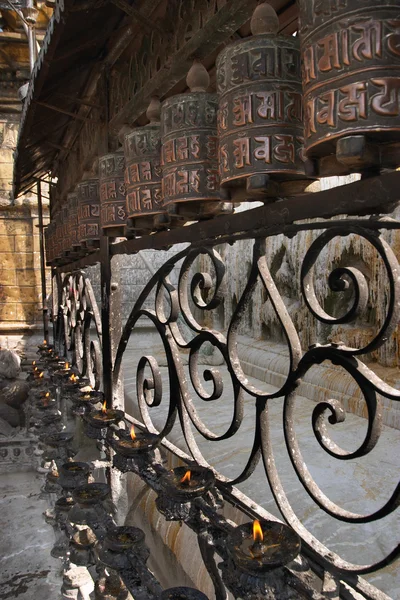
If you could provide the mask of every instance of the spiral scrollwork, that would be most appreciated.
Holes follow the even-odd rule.
[[[65,275],[63,279],[59,276],[58,281],[59,304],[60,308],[56,335],[60,352],[68,357],[76,367],[81,375],[89,378],[95,389],[99,389],[102,377],[101,326],[100,316],[92,287],[89,280],[80,272]],[[97,339],[91,340],[94,331]]]
[[[400,268],[395,254],[377,228],[373,229],[368,221],[342,221],[312,233],[306,244],[299,245],[303,254],[298,265],[297,280],[286,277],[286,285],[297,292],[295,311],[323,326],[314,328],[316,339],[306,344],[295,313],[288,303],[264,240],[255,240],[252,259],[236,303],[229,314],[227,331],[213,315],[224,306],[228,292],[226,264],[215,248],[190,247],[170,258],[150,279],[137,300],[126,322],[119,344],[114,365],[114,382],[118,382],[123,356],[132,332],[140,319],[146,318],[158,333],[166,359],[165,365],[146,353],[138,361],[136,372],[136,392],[138,409],[146,429],[164,438],[179,421],[191,458],[200,464],[212,467],[202,449],[209,443],[233,440],[242,426],[247,406],[255,407],[255,418],[244,466],[233,478],[216,473],[221,486],[247,482],[261,458],[269,486],[283,517],[306,542],[315,559],[336,570],[341,576],[369,573],[396,559],[399,553],[398,547],[373,564],[363,565],[346,561],[329,549],[307,529],[291,504],[281,479],[272,443],[271,406],[281,406],[284,442],[295,475],[316,506],[336,521],[357,525],[372,523],[392,514],[400,502],[400,486],[388,491],[388,497],[374,511],[355,512],[324,494],[306,463],[301,441],[296,432],[297,389],[312,369],[326,363],[349,378],[364,402],[366,431],[356,450],[348,450],[333,439],[332,430],[337,431],[346,420],[347,412],[343,402],[332,394],[317,400],[311,411],[310,432],[318,443],[320,451],[335,461],[351,461],[362,458],[368,459],[380,439],[382,427],[382,398],[400,401],[400,391],[385,381],[361,359],[384,345],[397,327],[400,309]],[[276,386],[267,390],[249,377],[241,361],[238,348],[246,310],[253,305],[255,295],[260,289],[273,312],[287,350],[287,367]],[[374,331],[368,322],[368,341],[353,347],[344,343],[333,343],[324,338],[326,329],[359,324],[367,313],[373,314],[370,278],[357,263],[347,264],[348,254],[340,257],[327,274],[318,274],[318,261],[326,259],[327,248],[337,237],[342,239],[355,236],[374,251],[386,281],[385,300],[379,308],[381,317]],[[76,281],[76,307],[75,348],[85,356],[90,322],[99,323],[87,281],[81,275]],[[225,419],[220,431],[214,421],[211,426],[205,422],[204,409],[224,410]],[[331,302],[325,302],[316,283],[316,276],[324,277]],[[160,408],[164,409],[162,426],[156,426],[154,416]],[[333,301],[344,299],[344,305],[331,311]]]

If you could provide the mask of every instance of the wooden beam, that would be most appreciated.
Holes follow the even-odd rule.
[[[80,116],[79,114],[73,113],[47,103],[37,100],[32,101],[38,105],[39,105],[54,111],[71,117],[78,120],[85,121],[96,121],[101,122],[101,120],[99,119],[91,119]]]
[[[150,96],[156,95],[163,96],[185,77],[191,65],[194,58],[202,58],[211,54],[243,25],[251,16],[258,0],[232,0],[224,6],[198,31],[170,58],[170,68],[163,68],[153,76],[110,122],[111,130],[116,134],[125,123],[133,123],[146,111]]]
[[[56,96],[65,98],[71,101],[80,105],[87,106],[94,108],[100,109],[104,108],[99,104],[85,99],[80,98],[76,98],[67,94],[59,92],[53,92],[52,96]]]
[[[124,0],[110,0],[113,4],[130,16],[134,17],[136,19],[151,31],[159,31],[160,35],[165,36],[166,32],[163,28],[159,27],[153,20],[149,19],[140,12],[141,11],[129,4]]]

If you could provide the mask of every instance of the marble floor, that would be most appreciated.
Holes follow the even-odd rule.
[[[40,499],[40,488],[43,484],[43,476],[32,471],[10,474],[0,474],[0,600],[55,600],[60,597],[60,591],[62,582],[60,569],[61,562],[51,557],[50,552],[54,544],[55,539],[52,527],[45,522],[43,512],[48,508],[47,501]]]

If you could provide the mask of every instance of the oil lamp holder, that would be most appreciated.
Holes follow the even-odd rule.
[[[86,409],[83,415],[84,428],[84,432],[86,436],[92,439],[101,440],[105,440],[107,433],[108,428],[106,427],[103,428],[93,427],[87,419],[88,415],[91,412]]]
[[[101,483],[92,483],[75,488],[72,493],[75,504],[68,514],[68,521],[75,524],[89,526],[95,532],[97,539],[102,539],[106,533],[107,525],[110,519],[106,509],[103,504],[110,492],[110,488],[107,484]]]
[[[112,447],[116,454],[115,457],[127,460],[117,461],[119,465],[118,468],[124,469],[123,472],[130,470],[137,471],[139,465],[141,467],[154,461],[154,450],[159,446],[161,439],[158,435],[145,431],[136,431],[134,440],[126,429],[117,429],[109,432],[107,439],[107,443]]]
[[[203,593],[193,588],[185,587],[175,587],[164,590],[161,595],[160,600],[209,600],[207,596]]]
[[[144,565],[148,559],[151,553],[145,543],[145,534],[141,529],[129,526],[123,526],[121,527],[116,527],[108,531],[103,541],[99,542],[97,551],[100,561],[107,566],[118,571],[132,568],[132,562],[140,561]]]
[[[179,521],[184,522],[194,517],[196,511],[192,501],[185,502],[177,501],[161,491],[156,499],[156,505],[159,512],[164,515],[164,516],[167,521]]]
[[[227,558],[220,566],[224,582],[227,587],[235,596],[245,597],[251,600],[270,600],[274,599],[287,600],[302,598],[299,592],[288,586],[285,567],[292,562],[299,554],[301,547],[300,539],[293,529],[284,524],[272,521],[262,520],[260,524],[263,537],[261,541],[253,541],[253,523],[246,523],[237,527],[227,540]]]
[[[82,462],[68,462],[70,463],[65,463],[61,466],[59,474],[59,482],[61,486],[64,490],[71,490],[71,491],[80,486],[88,483],[90,468],[89,464]]]
[[[118,573],[117,574],[114,570],[108,569],[109,573],[107,574],[104,572],[95,583],[95,593],[94,600],[127,600],[129,594],[128,590]]]
[[[198,465],[193,466],[187,466],[177,467],[171,471],[167,471],[161,476],[160,483],[161,489],[157,498],[156,502],[158,510],[165,516],[167,520],[187,520],[194,516],[196,511],[193,501],[198,498],[205,497],[210,491],[214,489],[215,479],[213,472],[209,469]]]
[[[117,453],[114,454],[113,459],[113,467],[119,470],[121,473],[132,472],[138,475],[146,473],[149,477],[154,477],[154,470],[152,467],[155,461],[155,451],[150,451],[131,458],[124,457]]]
[[[69,543],[69,558],[70,562],[78,566],[84,566],[88,567],[96,564],[96,558],[94,552],[94,547],[97,541],[97,539],[94,533],[89,526],[74,533]]]
[[[83,418],[84,424],[84,429],[87,436],[93,439],[101,440],[105,440],[107,435],[107,431],[110,427],[115,425],[124,419],[124,412],[117,409],[106,409],[106,411],[90,411],[85,414]]]

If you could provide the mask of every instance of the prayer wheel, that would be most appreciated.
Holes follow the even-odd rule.
[[[84,250],[87,251],[93,250],[99,247],[100,233],[100,211],[99,188],[99,180],[97,176],[92,173],[85,173],[83,180],[77,185],[78,205],[78,221],[79,225],[78,234],[78,240]]]
[[[100,207],[100,222],[103,234],[109,237],[119,237],[124,235],[126,222],[126,195],[124,179],[125,161],[122,151],[105,155],[99,158]]]
[[[304,116],[305,122],[305,154],[314,164],[317,175],[345,174],[353,171],[378,170],[382,167],[397,168],[400,163],[400,144],[398,140],[400,125],[400,1],[380,2],[370,0],[298,0],[300,15],[300,38],[303,69]]]
[[[81,247],[78,238],[78,196],[76,190],[67,195],[68,216],[69,228],[70,250],[72,254],[77,258],[81,252]]]
[[[263,3],[256,8],[251,20],[251,36],[228,45],[219,55],[217,61],[217,89],[219,96],[218,127],[219,141],[219,168],[222,187],[228,189],[233,200],[258,200],[263,196],[272,197],[287,192],[291,193],[302,192],[308,183],[306,179],[303,157],[303,122],[299,40],[292,36],[278,35],[279,21],[275,11],[269,4]]]
[[[62,258],[68,260],[70,256],[71,251],[70,236],[70,230],[69,215],[68,206],[66,202],[64,202],[60,210],[61,229],[62,241],[61,243],[62,247]]]
[[[151,232],[158,228],[155,221],[162,222],[166,215],[161,193],[161,170],[160,161],[161,157],[160,120],[160,104],[158,98],[153,97],[146,114],[149,119],[150,123],[142,127],[135,128],[125,135],[123,141],[125,160],[125,184],[126,190],[127,222],[128,230],[138,234]]]
[[[57,267],[64,263],[63,258],[63,234],[62,227],[61,212],[58,210],[54,217],[54,263]]]
[[[208,72],[201,63],[195,62],[189,71],[186,81],[191,93],[175,95],[164,101],[161,108],[161,132],[162,196],[171,216],[185,220],[207,218],[219,213],[227,207],[221,201],[218,161],[217,113],[218,107],[218,98],[216,94],[206,92],[210,82]]]

